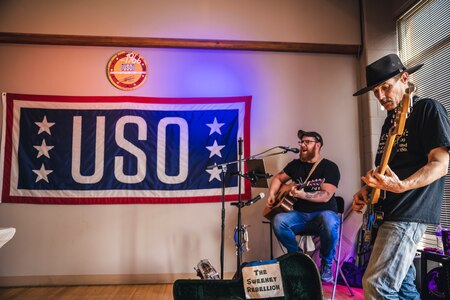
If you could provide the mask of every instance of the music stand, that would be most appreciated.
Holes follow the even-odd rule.
[[[264,188],[268,188],[268,183],[267,179],[271,177],[271,175],[267,173],[266,172],[263,159],[251,159],[246,161],[248,170],[246,174],[245,173],[243,177],[247,179],[251,182],[251,186],[253,187]]]

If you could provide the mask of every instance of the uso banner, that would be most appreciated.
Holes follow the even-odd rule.
[[[222,198],[222,187],[225,186],[226,200],[236,200],[239,192],[238,180],[241,180],[241,191],[243,199],[250,199],[250,185],[234,173],[238,170],[239,139],[242,138],[243,157],[248,157],[250,152],[250,113],[251,97],[187,98],[158,98],[121,96],[117,97],[89,97],[10,94],[2,93],[2,130],[0,166],[2,202],[14,203],[69,204],[179,203],[219,202]],[[223,165],[227,163],[226,173],[219,168],[211,168],[214,164]]]

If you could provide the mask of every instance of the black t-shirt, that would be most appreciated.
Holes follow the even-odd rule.
[[[325,182],[333,185],[337,187],[340,179],[340,174],[338,166],[333,162],[327,159],[322,159],[322,160],[308,179],[308,181],[316,179],[325,179]],[[283,170],[293,181],[300,182],[304,182],[308,176],[308,175],[314,164],[312,163],[303,162],[299,159],[295,159],[288,164]],[[333,195],[328,202],[322,203],[317,203],[301,199],[297,200],[294,205],[294,209],[301,212],[311,212],[321,210],[331,210],[337,212],[337,206],[335,197]],[[315,191],[320,190],[320,186],[307,186],[304,191]]]
[[[402,180],[408,177],[426,164],[428,160],[427,155],[432,149],[443,146],[450,147],[450,122],[445,108],[437,101],[430,99],[418,99],[416,96],[412,111],[406,121],[404,133],[398,140],[391,154],[391,161],[387,164],[398,176]],[[379,204],[384,212],[384,220],[391,221],[417,222],[431,224],[439,224],[440,211],[443,197],[444,176],[429,185],[418,189],[412,190],[402,193],[381,192]],[[388,136],[387,132],[391,126],[392,113],[389,113],[383,126],[375,163],[378,167],[380,163],[385,144]],[[385,194],[386,199],[383,199]]]

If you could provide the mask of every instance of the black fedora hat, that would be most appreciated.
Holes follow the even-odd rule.
[[[410,68],[406,68],[396,54],[390,54],[385,56],[374,62],[366,67],[366,75],[367,87],[360,90],[353,94],[353,96],[357,96],[365,93],[384,82],[398,74],[405,72],[412,74],[423,66],[423,63]]]

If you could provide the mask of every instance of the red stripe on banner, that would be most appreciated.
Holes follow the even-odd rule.
[[[38,204],[65,204],[69,205],[78,204],[88,205],[109,204],[176,204],[203,203],[222,202],[222,196],[209,196],[187,197],[163,197],[142,198],[144,197],[128,198],[103,197],[89,198],[75,198],[73,197],[48,199],[48,197],[28,197],[8,196],[9,201],[4,201],[2,202],[9,203]],[[237,195],[225,195],[225,202],[236,201],[237,199]],[[242,196],[244,200],[249,200],[251,197],[244,194]]]

